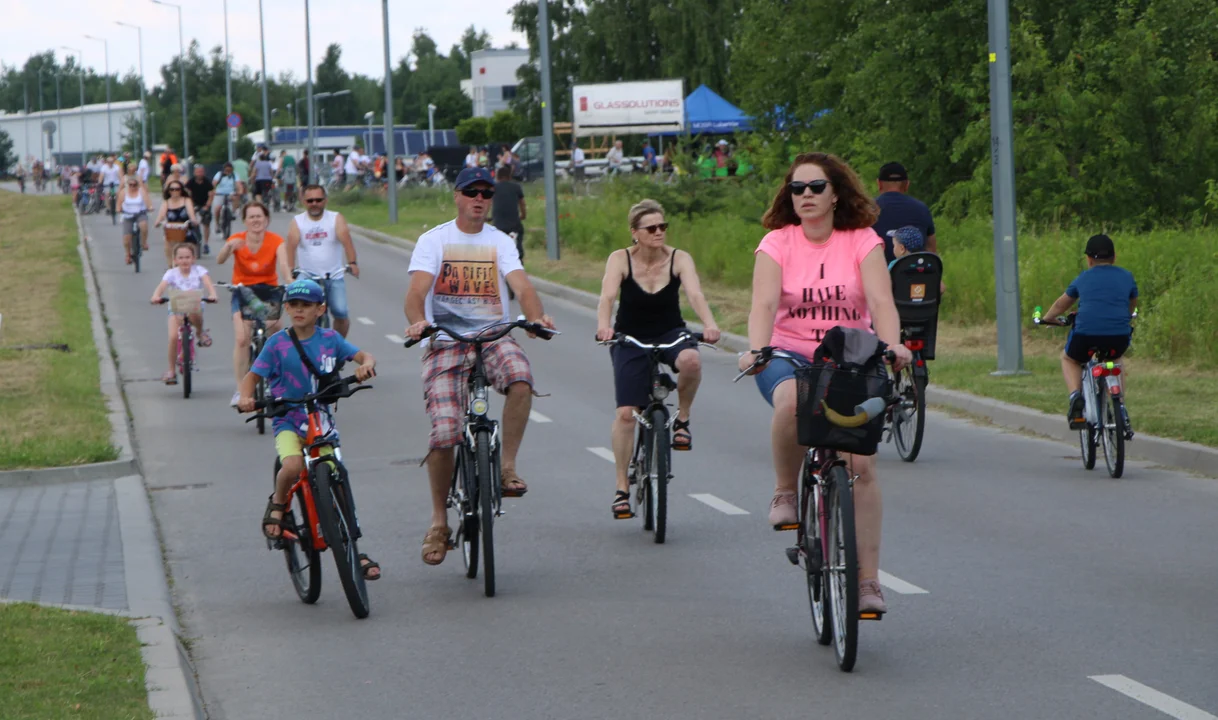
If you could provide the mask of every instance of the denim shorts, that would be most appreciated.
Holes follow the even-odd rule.
[[[344,320],[348,318],[348,306],[345,285],[345,278],[332,278],[323,282],[327,306],[332,316],[336,319]]]
[[[791,360],[784,358],[774,358],[761,372],[754,376],[755,381],[759,391],[768,404],[773,405],[773,396],[776,389],[782,382],[794,379],[797,366]],[[802,360],[806,365],[811,363],[803,355],[789,351],[784,351]]]

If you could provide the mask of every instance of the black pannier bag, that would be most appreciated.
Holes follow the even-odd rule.
[[[860,455],[875,455],[882,435],[884,422],[883,413],[857,428],[844,428],[831,424],[826,416],[822,402],[837,413],[849,416],[854,415],[856,406],[873,397],[888,398],[892,392],[892,382],[884,363],[883,354],[887,347],[876,336],[865,330],[835,327],[828,331],[811,359],[812,366],[796,369],[797,395],[797,437],[801,445]]]

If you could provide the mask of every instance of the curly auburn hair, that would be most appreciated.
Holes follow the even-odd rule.
[[[807,164],[817,165],[824,171],[838,199],[834,210],[833,227],[839,230],[870,228],[879,216],[878,206],[866,192],[858,175],[844,160],[832,154],[814,152],[800,154],[795,158],[769,208],[762,218],[764,228],[775,230],[791,225],[797,225],[801,222],[793,205],[789,185],[797,168]]]

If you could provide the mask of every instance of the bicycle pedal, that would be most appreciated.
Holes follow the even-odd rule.
[[[620,513],[614,512],[614,519],[619,520],[628,520],[636,517],[635,513],[631,512],[624,513]]]
[[[798,523],[792,523],[788,524],[784,524],[774,525],[773,528],[776,531],[790,531],[799,529]]]
[[[867,620],[878,621],[882,620],[884,613],[871,612],[859,613],[859,620]]]
[[[799,547],[789,547],[785,549],[786,557],[792,565],[799,566]]]

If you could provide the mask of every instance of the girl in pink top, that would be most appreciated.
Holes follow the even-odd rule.
[[[882,242],[872,228],[879,209],[866,193],[857,175],[842,159],[823,153],[805,153],[796,158],[762,223],[770,230],[755,253],[752,305],[748,324],[750,347],[772,346],[810,358],[826,331],[835,326],[871,329],[895,352],[897,369],[911,361],[911,352],[900,343],[899,319],[893,298]],[[771,504],[770,521],[774,527],[797,524],[796,495],[798,474],[806,449],[797,443],[795,367],[789,360],[777,358],[755,373],[760,392],[775,407],[771,431],[776,480],[775,494]],[[878,578],[882,509],[874,456],[844,456],[857,476],[854,487],[856,529],[860,569],[860,612],[886,612]],[[744,353],[738,362],[742,371],[754,363],[754,353]]]

